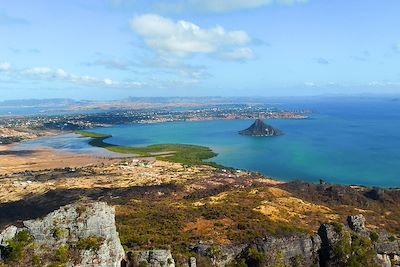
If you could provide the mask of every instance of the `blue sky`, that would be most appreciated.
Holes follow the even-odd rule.
[[[394,0],[171,0],[78,0],[61,1],[40,0],[0,0],[0,99],[63,97],[81,99],[117,99],[129,96],[282,96],[371,93],[376,94],[399,94],[400,87],[400,1]]]

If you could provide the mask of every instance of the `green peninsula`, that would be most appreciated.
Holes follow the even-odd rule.
[[[83,137],[88,137],[92,139],[88,142],[91,146],[103,148],[112,152],[126,154],[134,154],[143,157],[156,157],[156,159],[161,160],[179,163],[187,165],[199,165],[203,164],[211,165],[215,167],[222,167],[214,162],[203,162],[218,155],[207,147],[195,145],[181,144],[157,144],[144,147],[131,147],[115,145],[105,142],[105,140],[112,137],[112,135],[103,134],[86,131],[76,131],[75,133]]]

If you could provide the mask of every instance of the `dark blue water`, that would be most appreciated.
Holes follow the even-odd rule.
[[[313,182],[323,179],[332,183],[390,187],[400,187],[400,102],[389,99],[331,99],[314,101],[288,101],[282,104],[292,108],[308,108],[317,111],[310,119],[300,120],[270,120],[269,123],[285,132],[283,136],[269,138],[257,137],[249,137],[238,135],[238,131],[248,127],[253,121],[218,121],[169,123],[145,125],[134,125],[95,129],[95,131],[114,135],[108,141],[115,144],[130,146],[139,146],[164,143],[182,143],[203,145],[211,147],[220,154],[212,161],[228,166],[261,172],[269,176],[284,180],[300,179]]]

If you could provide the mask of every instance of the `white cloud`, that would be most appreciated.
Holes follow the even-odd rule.
[[[371,87],[385,87],[396,86],[400,86],[400,82],[388,81],[372,81],[368,83],[368,86]]]
[[[107,78],[103,80],[104,84],[108,86],[110,86],[114,84],[114,81],[108,78]]]
[[[313,87],[317,85],[313,82],[305,82],[304,85],[308,87]]]
[[[119,83],[109,78],[102,79],[86,75],[78,75],[70,73],[60,68],[55,70],[50,68],[44,67],[33,67],[35,68],[28,69],[21,72],[21,74],[28,77],[40,79],[50,81],[54,81],[58,80],[72,83],[84,85],[99,86],[115,86]],[[129,85],[133,85],[133,83],[129,81]]]
[[[0,62],[0,72],[7,72],[11,70],[11,64],[6,62]]]
[[[47,75],[52,73],[52,70],[50,68],[44,67],[33,67],[35,68],[28,69],[24,71],[24,73],[32,75]]]
[[[239,48],[232,51],[225,52],[221,53],[220,57],[223,59],[229,60],[240,61],[245,61],[254,59],[255,57],[253,50],[247,47],[242,47],[244,48]]]
[[[144,14],[146,15],[136,16],[131,21],[131,27],[137,34],[143,38],[146,45],[161,55],[172,55],[182,57],[189,56],[195,53],[215,53],[220,52],[229,47],[236,47],[246,45],[252,41],[250,37],[245,31],[227,31],[223,28],[219,26],[208,29],[203,29],[193,23],[186,21],[181,21],[175,22],[171,20],[155,14]]]
[[[59,78],[64,79],[68,77],[69,75],[65,70],[61,69],[57,69],[56,72],[56,74]]]

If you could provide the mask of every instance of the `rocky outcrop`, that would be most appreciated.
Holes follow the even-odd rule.
[[[400,266],[400,243],[398,238],[389,234],[385,231],[372,232],[366,228],[365,224],[366,220],[361,214],[347,217],[348,226],[341,223],[322,224],[319,229],[318,234],[314,236],[302,233],[295,233],[282,236],[266,236],[247,244],[232,246],[220,246],[201,244],[191,247],[190,251],[196,253],[199,257],[210,259],[210,266],[236,266],[319,266],[323,267],[352,266],[356,263],[360,266]]]
[[[320,263],[322,267],[339,266],[347,266],[354,261],[362,265],[360,266],[398,266],[400,263],[400,250],[398,238],[382,230],[377,232],[369,231],[365,226],[365,218],[361,214],[347,217],[348,226],[339,223],[333,224],[322,224],[318,232],[321,238],[322,243],[320,253]]]
[[[0,246],[5,246],[7,245],[7,241],[12,239],[16,234],[18,230],[19,229],[15,226],[9,226],[0,233]]]
[[[40,219],[25,221],[23,223],[24,227],[18,228],[12,226],[5,229],[0,235],[2,246],[5,247],[7,241],[15,239],[17,233],[23,231],[32,238],[34,244],[30,249],[41,248],[33,254],[38,255],[43,254],[44,258],[49,258],[48,255],[60,253],[61,248],[67,258],[67,262],[62,263],[67,266],[120,266],[121,259],[124,257],[124,252],[117,233],[115,223],[115,214],[114,209],[103,202],[92,202],[90,203],[66,205],[55,211]],[[68,260],[69,254],[79,255]]]
[[[365,221],[366,221],[363,215],[354,215],[352,216],[348,216],[347,221],[348,225],[350,228],[352,230],[359,233],[366,233],[367,231],[365,225]]]
[[[204,244],[199,244],[190,248],[190,252],[195,253],[202,257],[209,259],[214,266],[221,266],[219,267],[225,266],[233,261],[243,252],[247,245],[241,245],[223,246],[219,246]]]
[[[262,239],[257,240],[244,251],[244,257],[249,265],[255,264],[257,260],[254,254],[254,249],[259,253],[265,255],[266,259],[265,266],[277,266],[281,265],[290,266],[296,265],[297,266],[314,266],[318,264],[318,255],[321,245],[321,240],[319,236],[310,236],[306,234],[293,234],[286,236],[278,237],[268,236]]]
[[[175,262],[173,258],[170,250],[149,250],[147,251],[139,252],[138,259],[138,263],[141,264],[145,263],[148,264],[144,266],[155,267],[175,267]]]
[[[189,262],[189,267],[197,267],[197,261],[195,257],[190,257]]]
[[[277,136],[282,134],[281,130],[276,129],[271,126],[264,123],[261,119],[257,119],[250,127],[246,129],[239,132],[239,134],[249,136],[266,136],[268,137],[273,136]]]
[[[285,266],[290,266],[296,264],[299,266],[312,266],[318,263],[318,253],[321,243],[319,236],[310,236],[306,234],[294,234],[292,235],[282,236],[278,237],[270,236],[255,240],[249,244],[233,246],[215,246],[202,244],[192,247],[191,251],[203,257],[211,259],[213,266],[226,266],[231,263],[237,263],[247,264],[247,266],[279,266],[279,264],[285,264]]]

